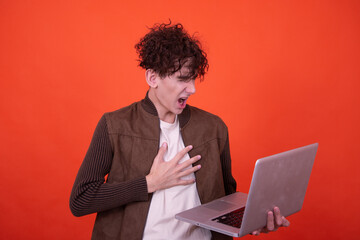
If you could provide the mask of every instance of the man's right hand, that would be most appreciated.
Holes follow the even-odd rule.
[[[195,172],[201,168],[201,164],[190,168],[188,167],[192,164],[201,159],[200,155],[195,156],[179,164],[179,162],[193,147],[190,145],[186,147],[175,156],[174,158],[167,162],[164,161],[164,155],[167,150],[167,144],[163,143],[159,150],[158,154],[155,158],[149,174],[146,177],[148,192],[150,193],[154,192],[158,190],[165,189],[175,186],[180,185],[187,185],[195,182],[195,179],[186,180],[180,179],[183,177]]]

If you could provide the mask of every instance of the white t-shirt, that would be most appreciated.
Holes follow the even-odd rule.
[[[162,239],[166,240],[171,239],[179,239],[207,240],[211,239],[211,231],[175,219],[175,214],[188,209],[201,205],[196,186],[196,182],[192,184],[183,186],[178,186],[154,192],[152,198],[144,231],[143,238],[145,240],[155,240]],[[166,141],[168,148],[164,156],[164,161],[169,161],[180,151],[185,147],[180,133],[179,122],[177,116],[175,122],[171,124],[166,122],[160,121],[160,126],[161,130],[160,137],[160,146]],[[180,163],[190,159],[189,155],[187,153],[180,161]],[[193,173],[184,177],[184,179],[189,178],[196,178]]]

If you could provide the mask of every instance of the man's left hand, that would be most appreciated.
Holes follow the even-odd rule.
[[[267,215],[267,226],[262,229],[257,230],[252,232],[252,235],[258,235],[261,233],[266,233],[275,231],[280,227],[287,227],[291,224],[290,223],[285,217],[281,215],[280,210],[277,206],[276,208],[275,206],[274,211],[269,211]]]

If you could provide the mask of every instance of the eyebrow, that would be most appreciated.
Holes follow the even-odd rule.
[[[181,73],[178,77],[178,79],[185,81],[195,80],[197,77],[197,75],[195,74],[181,75]]]
[[[184,80],[190,79],[190,77],[188,76],[183,76],[182,75],[178,76],[179,79]]]

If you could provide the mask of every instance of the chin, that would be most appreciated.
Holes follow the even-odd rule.
[[[183,109],[177,109],[177,110],[173,112],[177,115],[178,115],[182,113]]]

